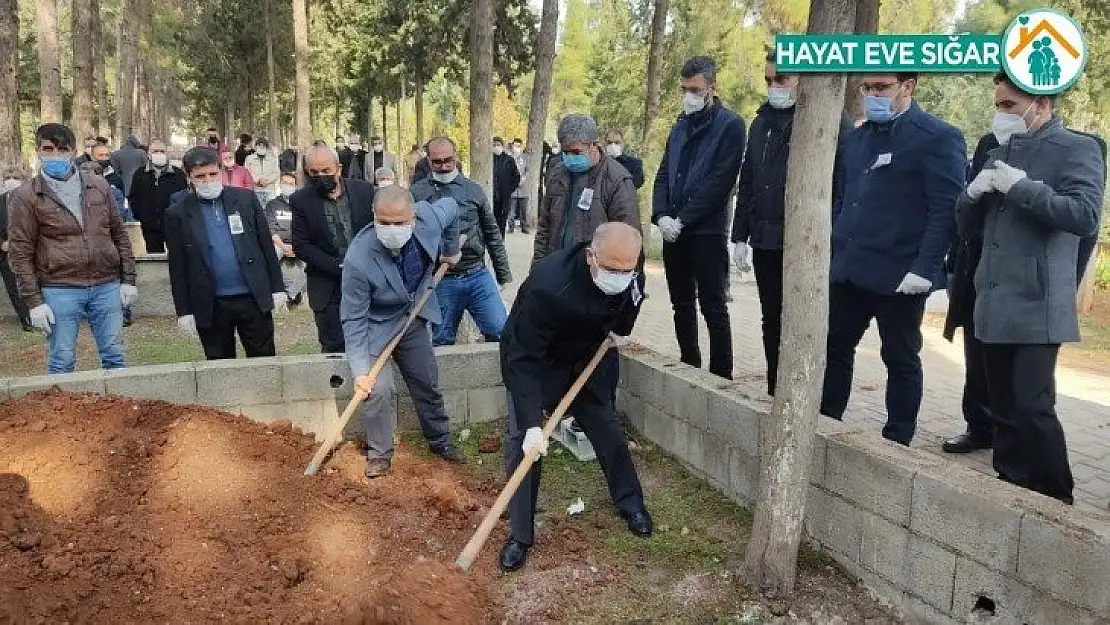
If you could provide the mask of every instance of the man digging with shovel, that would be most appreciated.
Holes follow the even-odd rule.
[[[340,309],[347,358],[355,377],[356,392],[370,396],[360,408],[367,441],[366,477],[376,478],[390,470],[396,417],[394,408],[395,386],[392,369],[384,366],[375,377],[367,374],[375,360],[398,333],[404,331],[391,356],[411,393],[422,430],[432,452],[449,461],[463,464],[465,457],[452,442],[428,323],[440,323],[440,310],[433,291],[410,326],[405,324],[413,306],[428,289],[433,289],[436,260],[452,266],[460,260],[456,202],[448,197],[433,204],[422,202],[415,204],[408,190],[398,187],[383,187],[374,195],[374,224],[363,229],[351,242],[342,266],[342,297]]]

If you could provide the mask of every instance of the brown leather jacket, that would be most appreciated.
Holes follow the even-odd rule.
[[[30,309],[43,303],[41,292],[42,286],[92,286],[118,280],[127,284],[135,284],[136,270],[130,242],[106,180],[96,176],[82,176],[82,196],[84,228],[55,195],[44,184],[40,176],[36,176],[30,182],[9,193],[9,263],[18,283],[20,294]]]
[[[570,173],[559,159],[552,159],[545,173],[545,191],[538,211],[533,264],[563,247],[564,219],[568,214],[571,219],[571,246],[590,241],[597,227],[603,223],[613,221],[624,222],[637,229],[641,229],[637,194],[630,173],[613,158],[606,156],[586,174],[587,178],[585,188],[593,190],[593,199],[589,210],[583,210],[576,206],[567,207],[571,190]]]

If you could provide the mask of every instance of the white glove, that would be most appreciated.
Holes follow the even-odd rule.
[[[120,300],[123,308],[130,308],[133,304],[137,302],[138,295],[138,291],[136,286],[128,284],[120,284]]]
[[[44,332],[48,335],[52,332],[52,326],[55,322],[55,318],[52,309],[45,303],[35,307],[29,311],[32,326]]]
[[[994,188],[1005,195],[1018,181],[1027,178],[1027,173],[1023,170],[1011,166],[1000,160],[995,160]]]
[[[932,286],[932,282],[909,271],[905,276],[900,284],[896,289],[896,293],[910,295],[927,294]]]
[[[751,271],[751,266],[748,260],[750,249],[749,245],[744,242],[739,242],[734,244],[733,253],[733,262],[739,271],[743,273]]]
[[[272,294],[273,306],[275,312],[286,312],[288,309],[288,295],[284,292],[276,292]]]
[[[185,316],[178,317],[177,321],[179,334],[185,338],[196,338],[199,336],[197,330],[194,315],[187,315]]]
[[[627,345],[630,341],[630,337],[617,334],[613,332],[609,332],[609,338],[612,343],[614,348],[620,349]]]
[[[547,455],[548,447],[547,441],[540,427],[532,427],[526,431],[522,447],[522,449],[525,455],[535,452],[542,456]]]
[[[681,230],[681,224],[677,219],[667,216],[665,216],[658,219],[658,226],[665,242],[672,242],[676,240]]]
[[[284,258],[285,254],[284,250],[281,245],[275,243],[274,246],[277,259],[280,260]]]
[[[965,191],[970,200],[977,201],[985,194],[995,190],[995,181],[996,169],[985,169],[978,174],[968,186]]]

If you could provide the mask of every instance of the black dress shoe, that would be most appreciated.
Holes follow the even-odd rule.
[[[502,571],[507,572],[512,572],[518,570],[526,563],[531,546],[510,537],[501,550],[499,560]]]
[[[653,532],[653,522],[649,514],[646,510],[641,510],[629,513],[622,513],[630,532],[640,537],[646,538],[651,536]]]
[[[456,464],[466,464],[467,460],[464,454],[454,445],[450,443],[441,447],[431,448],[432,452],[443,459]]]
[[[24,332],[33,332],[35,329],[30,320],[28,319],[21,319],[21,327]]]
[[[969,432],[965,432],[943,442],[942,449],[945,453],[964,454],[983,449],[991,449],[993,445],[993,441],[987,437]]]

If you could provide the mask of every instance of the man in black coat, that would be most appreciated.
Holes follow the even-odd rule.
[[[161,253],[165,251],[165,236],[164,217],[167,210],[171,205],[173,195],[187,188],[188,184],[185,172],[169,164],[165,143],[159,140],[152,140],[150,146],[150,153],[146,167],[135,172],[130,185],[131,192],[128,198],[133,216],[139,221],[148,253]]]
[[[11,191],[21,186],[26,178],[26,174],[22,168],[17,166],[8,166],[3,169],[0,175],[0,181],[3,185],[0,189],[0,274],[10,301],[21,323],[23,331],[30,332],[34,330],[30,320],[28,309],[19,293],[15,277],[8,263],[8,225],[9,221],[8,196]]]
[[[335,147],[341,166],[341,177],[346,178],[351,177],[351,165],[354,158],[354,153],[343,137],[337,135],[335,143]]]
[[[289,198],[292,214],[292,246],[297,258],[305,262],[309,305],[314,313],[322,353],[343,353],[345,346],[340,314],[342,263],[350,242],[365,227],[372,222],[374,189],[371,185],[360,180],[341,178],[341,165],[335,152],[325,146],[315,146],[305,154],[306,185]]]
[[[615,128],[607,131],[604,136],[606,154],[612,157],[619,163],[631,174],[634,187],[638,190],[642,187],[645,181],[642,159],[627,153],[621,131]]]
[[[187,335],[198,334],[208,360],[236,358],[236,333],[242,343],[247,357],[275,356],[273,311],[286,309],[287,300],[280,269],[264,212],[254,192],[222,186],[219,153],[209,148],[196,146],[185,153],[182,163],[194,188],[166,212],[165,221],[171,288],[180,330]]]
[[[513,193],[520,184],[520,172],[513,156],[505,152],[504,140],[500,137],[493,137],[493,212],[501,234],[504,238],[508,218],[512,213]]]
[[[558,251],[536,264],[520,289],[500,342],[501,371],[509,396],[507,468],[513,472],[527,454],[546,454],[547,442],[541,433],[546,413],[552,411],[602,343],[610,336],[619,346],[632,331],[644,296],[641,235],[635,228],[620,222],[608,222],[597,228],[592,241]],[[645,507],[642,490],[613,401],[619,378],[619,355],[616,349],[608,350],[569,409],[592,444],[609,487],[611,499],[632,533],[649,538],[654,527]],[[509,504],[510,534],[499,556],[502,570],[511,571],[523,566],[534,540],[534,514],[538,493],[541,465],[538,458]]]

